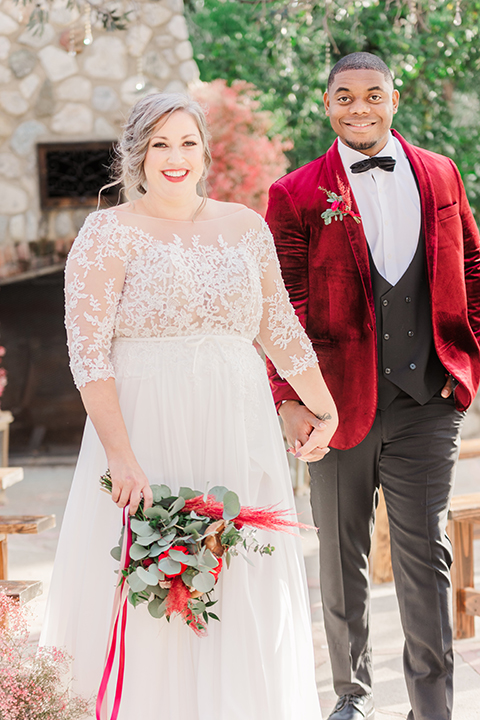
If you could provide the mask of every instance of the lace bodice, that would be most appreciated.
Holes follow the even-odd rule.
[[[95,212],[88,216],[69,254],[66,269],[66,324],[72,373],[78,388],[89,382],[115,376],[110,354],[112,339],[122,337],[139,339],[199,335],[238,335],[249,340],[258,340],[283,377],[300,373],[317,363],[315,353],[291,306],[283,283],[271,233],[262,218],[244,206],[227,217],[193,222],[172,221],[137,215],[116,208]]]

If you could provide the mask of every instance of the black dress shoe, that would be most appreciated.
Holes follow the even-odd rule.
[[[327,720],[373,720],[375,714],[374,707],[373,696],[369,694],[360,696],[356,695],[345,695],[340,697],[333,711]]]

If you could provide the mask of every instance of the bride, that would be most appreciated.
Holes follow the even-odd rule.
[[[182,94],[152,94],[139,101],[133,109],[120,144],[121,178],[127,194],[140,198],[89,215],[70,252],[66,270],[66,323],[72,372],[88,414],[84,436],[61,533],[41,645],[64,646],[73,657],[73,688],[86,697],[97,692],[102,673],[118,566],[108,553],[119,537],[123,506],[135,513],[142,495],[148,508],[152,499],[149,483],[168,484],[174,493],[181,485],[200,490],[222,484],[238,493],[242,505],[294,507],[294,502],[281,433],[262,360],[251,343],[255,338],[319,421],[306,444],[293,449],[302,460],[322,458],[338,423],[335,406],[317,365],[315,354],[287,298],[269,229],[259,215],[242,205],[199,197],[211,160],[204,117],[200,106]],[[199,638],[177,616],[170,623],[152,618],[145,606],[129,609],[124,690],[119,720],[319,720],[309,609],[299,534],[258,534],[261,542],[274,542],[273,557],[255,558],[253,567],[238,557],[220,576],[215,593],[220,622],[210,622],[207,637]],[[99,490],[99,478],[109,467],[113,483],[112,500]]]

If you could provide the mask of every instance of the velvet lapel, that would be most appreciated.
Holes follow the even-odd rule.
[[[338,226],[342,224],[348,236],[360,274],[372,316],[374,321],[374,302],[368,254],[367,243],[362,222],[356,223],[352,217],[345,216],[343,222],[337,221]],[[327,189],[341,195],[346,203],[355,213],[359,213],[358,207],[355,200],[338,151],[337,139],[326,153],[326,169],[328,182]]]
[[[437,210],[436,200],[433,185],[429,171],[427,169],[417,148],[409,144],[397,131],[393,130],[393,134],[399,141],[404,149],[408,159],[410,162],[417,179],[420,193],[422,216],[422,225],[424,233],[426,254],[427,268],[430,290],[432,290],[435,278],[437,261],[438,235]]]

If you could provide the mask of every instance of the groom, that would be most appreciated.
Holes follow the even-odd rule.
[[[453,662],[450,582],[451,546],[445,530],[463,414],[475,395],[480,380],[480,240],[458,171],[450,159],[411,145],[390,127],[400,99],[388,68],[380,58],[364,52],[344,56],[332,69],[324,99],[326,112],[338,137],[326,154],[277,181],[271,188],[267,219],[275,238],[284,278],[291,299],[317,351],[320,365],[339,410],[340,422],[329,453],[320,463],[310,454],[311,503],[320,539],[320,572],[325,624],[338,701],[330,720],[370,720],[374,715],[369,614],[368,559],[378,486],[383,486],[389,517],[395,584],[405,637],[404,670],[411,706],[408,720],[447,720],[451,719]],[[301,447],[317,421],[270,364],[269,371],[274,395],[290,444],[302,455]]]

